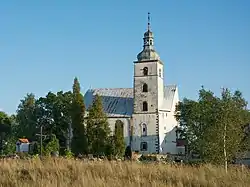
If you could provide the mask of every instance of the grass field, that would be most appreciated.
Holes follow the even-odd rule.
[[[63,187],[69,186],[71,187],[75,186],[98,187],[102,186],[109,187],[118,187],[120,186],[137,187],[141,186],[146,187],[152,186],[159,187],[163,186],[174,187],[242,187],[240,186],[249,187],[250,185],[250,172],[246,169],[238,168],[240,169],[230,168],[227,174],[224,172],[223,168],[208,166],[203,166],[198,168],[187,166],[175,166],[156,164],[142,164],[126,162],[88,162],[63,159],[48,159],[41,161],[39,159],[27,160],[0,160],[0,186],[17,187],[21,187],[30,186],[35,187],[39,186],[54,187],[58,186]]]

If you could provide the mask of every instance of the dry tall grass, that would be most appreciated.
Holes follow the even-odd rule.
[[[34,187],[39,186],[54,187],[58,186],[63,187],[69,186],[104,187],[113,187],[126,186],[130,187],[135,186],[145,186],[143,187],[152,186],[159,187],[163,186],[174,187],[199,187],[203,186],[210,187],[239,187],[243,186],[248,187],[250,186],[250,172],[246,169],[244,170],[240,169],[230,168],[228,174],[224,172],[223,168],[219,168],[210,166],[204,166],[199,168],[185,167],[178,167],[156,164],[141,164],[126,162],[106,162],[102,163],[98,162],[89,162],[61,159],[49,159],[42,161],[36,159],[32,160],[0,160],[0,186],[17,187],[21,187],[30,186]]]

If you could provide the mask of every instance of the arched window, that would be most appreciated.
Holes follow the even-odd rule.
[[[143,69],[143,75],[146,76],[148,75],[148,69],[149,68],[145,67]]]
[[[141,127],[142,133],[141,131],[142,136],[147,136],[147,126],[144,122],[141,126]]]
[[[160,68],[159,70],[159,77],[163,76],[162,75],[162,72]]]
[[[147,143],[148,142],[141,142],[141,143],[140,147],[141,151],[147,151],[148,146]]]
[[[145,100],[143,103],[143,111],[148,111],[148,104]]]
[[[145,82],[143,85],[143,92],[148,92],[148,86]]]

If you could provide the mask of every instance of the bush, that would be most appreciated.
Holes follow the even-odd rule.
[[[65,157],[69,159],[74,157],[74,156],[73,152],[69,151],[71,150],[65,149]]]

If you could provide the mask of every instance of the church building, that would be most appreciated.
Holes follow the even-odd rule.
[[[123,122],[124,135],[126,145],[131,147],[133,151],[137,151],[143,154],[150,154],[154,153],[159,154],[168,154],[175,155],[183,151],[182,147],[178,147],[176,143],[176,127],[179,125],[174,116],[175,106],[179,102],[178,89],[176,85],[164,85],[164,64],[155,50],[154,45],[154,36],[150,26],[150,18],[148,15],[148,26],[147,30],[144,34],[142,51],[137,55],[137,59],[134,64],[133,88],[108,88],[90,89],[85,93],[84,97],[86,108],[87,108],[91,105],[95,95],[97,94],[101,97],[103,104],[103,108],[108,117],[108,121],[112,130],[114,131],[116,121],[119,120]]]

